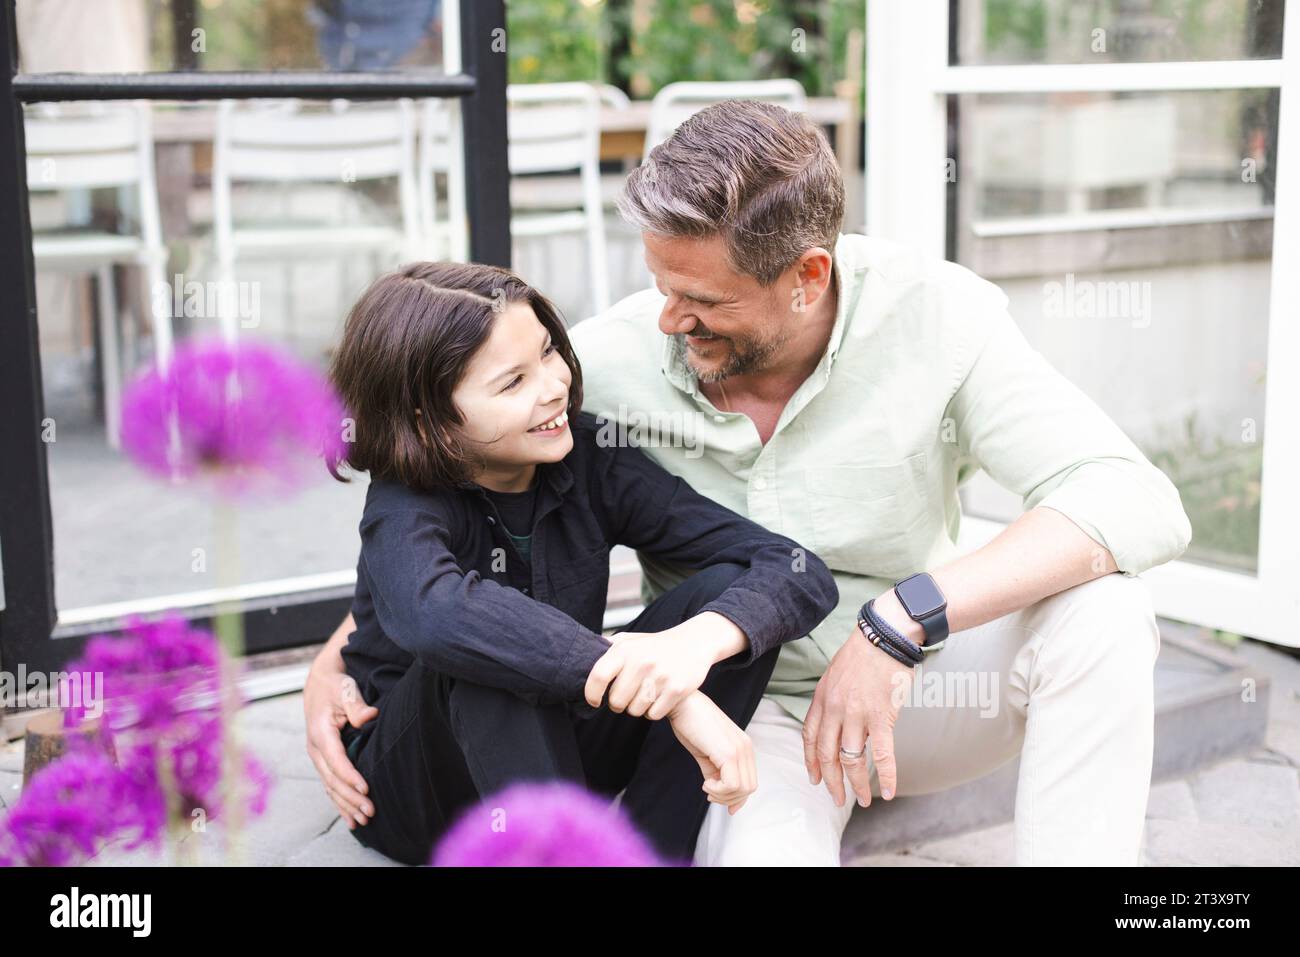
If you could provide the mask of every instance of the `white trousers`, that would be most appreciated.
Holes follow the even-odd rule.
[[[937,792],[983,776],[1021,755],[1015,809],[1015,853],[1017,865],[1138,865],[1150,781],[1154,725],[1153,670],[1160,643],[1147,585],[1139,579],[1115,573],[1085,583],[1002,618],[954,635],[918,667],[894,729],[899,797]],[[784,865],[839,866],[841,837],[857,801],[845,778],[845,807],[837,807],[824,784],[810,785],[803,758],[802,723],[765,697],[747,728],[756,749],[758,789],[734,816],[712,803],[697,842],[695,863],[706,866]],[[869,816],[881,800],[874,764],[871,768],[872,805],[860,812]]]

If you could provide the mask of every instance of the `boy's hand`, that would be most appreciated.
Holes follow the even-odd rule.
[[[620,633],[613,637],[611,647],[597,662],[590,673],[584,691],[587,703],[599,709],[607,690],[610,710],[658,721],[668,715],[702,684],[713,664],[743,650],[748,645],[744,633],[727,618],[712,612],[704,612],[675,627],[656,633]]]
[[[752,741],[746,733],[741,729],[704,694],[694,691],[667,717],[676,737],[698,762],[704,777],[703,787],[710,802],[726,805],[730,814],[735,814],[757,788],[757,774]]]
[[[303,702],[309,755],[330,797],[351,829],[366,824],[374,812],[373,804],[368,798],[368,785],[348,759],[339,733],[347,722],[358,728],[378,715],[378,709],[366,704],[353,679],[347,675],[339,650],[343,643],[331,640],[312,663],[304,689]]]

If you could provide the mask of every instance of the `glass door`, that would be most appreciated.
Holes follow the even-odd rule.
[[[1193,527],[1193,542],[1181,560],[1147,572],[1159,615],[1300,646],[1300,509],[1289,487],[1300,460],[1300,436],[1287,422],[1300,406],[1300,280],[1283,253],[1300,248],[1296,176],[1300,111],[1300,32],[1285,20],[1285,0],[1104,0],[1084,4],[1053,0],[924,0],[910,4],[871,3],[868,12],[868,231],[956,261],[1001,286],[1028,341],[1101,406],[1176,484]],[[1020,512],[1020,501],[980,474],[962,489],[965,534],[973,545],[990,537]]]
[[[107,0],[86,18],[82,3],[0,4],[0,315],[6,347],[1,351],[0,562],[3,567],[0,654],[5,669],[56,670],[90,634],[116,630],[129,615],[175,608],[196,619],[209,618],[218,604],[240,602],[249,652],[317,642],[329,634],[351,605],[365,480],[338,484],[323,469],[292,499],[252,501],[222,516],[199,485],[167,485],[140,472],[120,450],[118,403],[124,384],[170,346],[217,332],[278,348],[321,370],[328,362],[350,305],[375,275],[411,259],[464,259],[509,266],[510,238],[506,152],[504,3],[469,0],[223,2]],[[232,575],[218,575],[218,553],[238,555]]]

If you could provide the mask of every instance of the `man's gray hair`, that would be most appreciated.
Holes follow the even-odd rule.
[[[689,117],[667,140],[653,149],[645,162],[631,173],[615,204],[623,217],[641,230],[674,237],[723,237],[733,268],[769,286],[809,248],[820,246],[833,253],[844,215],[844,187],[837,162],[823,131],[805,115],[761,101],[732,100],[715,104]]]

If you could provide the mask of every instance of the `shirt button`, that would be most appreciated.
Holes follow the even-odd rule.
[[[495,525],[497,520],[492,516],[487,516],[487,522],[491,525]]]
[[[763,476],[757,476],[753,483],[755,489],[759,491],[765,490],[767,486],[767,482]]]
[[[713,418],[716,423],[721,423],[725,422],[725,416],[719,414],[715,414]]]

